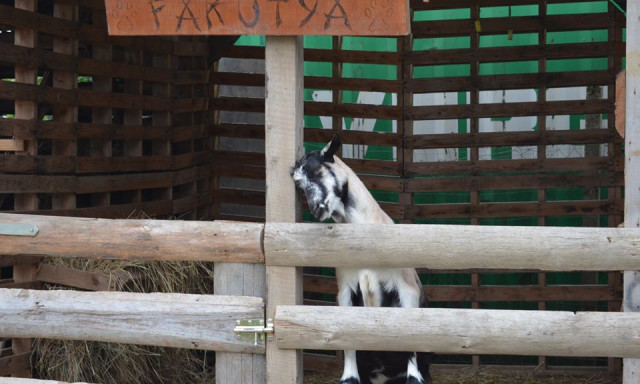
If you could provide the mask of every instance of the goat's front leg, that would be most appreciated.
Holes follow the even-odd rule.
[[[359,376],[356,358],[356,350],[344,350],[344,366],[343,373],[339,382],[339,384],[360,384],[360,378]],[[340,284],[337,299],[339,306],[353,306],[353,301],[352,297],[354,293],[348,286]]]
[[[417,355],[414,351],[414,353],[409,354],[409,357],[407,369],[407,379],[406,384],[425,384],[425,380],[422,375],[418,366]],[[431,383],[430,378],[431,377],[427,377],[428,380],[427,383]]]
[[[411,277],[416,272],[410,271],[414,273],[406,273],[404,278],[398,286],[399,293],[398,295],[401,307],[408,308],[415,308],[419,307],[424,295],[421,284],[417,276]],[[407,379],[406,384],[430,384],[432,383],[428,368],[428,362],[424,362],[425,355],[413,352],[408,355],[407,370]],[[423,376],[420,368],[426,369]]]

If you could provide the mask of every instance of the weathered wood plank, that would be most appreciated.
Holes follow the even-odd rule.
[[[637,95],[640,91],[640,26],[637,21],[640,17],[640,3],[631,1],[628,5],[627,17],[629,21],[627,25],[626,52],[626,97],[625,148],[625,201],[624,224],[626,228],[640,228],[640,222],[640,95]],[[637,288],[640,281],[640,268],[625,268],[624,279],[624,288],[623,311],[631,313],[640,311],[640,292]],[[637,383],[640,379],[640,359],[624,359],[623,364],[623,384]]]
[[[258,353],[264,353],[264,342],[254,346],[253,340],[247,341],[238,340],[233,330],[238,319],[262,317],[264,305],[262,298],[235,296],[195,295],[159,293],[49,291],[0,289],[0,320],[3,325],[0,331],[0,337],[37,337],[70,340],[87,340],[195,349]]]
[[[14,98],[15,117],[19,119],[38,119],[38,106],[31,97],[19,98]],[[21,26],[15,29],[14,41],[15,45],[35,49],[38,45],[38,29],[27,26]],[[29,64],[23,67],[15,66],[15,85],[28,87],[32,89],[36,87],[38,70]],[[36,0],[16,0],[14,4],[15,8],[7,7],[1,12],[0,19],[4,16],[4,10],[21,14],[27,19],[36,18],[38,5]],[[34,282],[34,275],[37,264],[20,264],[13,267],[13,278],[16,283]],[[16,194],[14,198],[14,210],[19,211],[26,211],[37,208],[38,203],[37,196],[33,194]],[[38,145],[36,140],[25,141],[26,147],[24,151],[8,156],[22,162],[36,154]],[[15,356],[30,352],[32,348],[32,339],[20,338],[12,340],[12,351]],[[10,375],[20,377],[31,377],[30,363],[23,365],[14,368]],[[8,82],[0,81],[0,88]]]
[[[404,0],[380,4],[376,6],[355,0],[343,0],[339,2],[317,2],[314,8],[311,4],[280,1],[274,4],[254,2],[237,3],[223,2],[210,3],[202,0],[194,0],[184,3],[169,3],[150,6],[144,1],[130,1],[126,6],[121,2],[106,0],[106,7],[110,35],[124,36],[129,35],[232,35],[251,34],[284,35],[401,35],[410,33],[408,0]]]
[[[566,158],[552,159],[548,158],[541,160],[531,159],[499,160],[489,160],[477,162],[474,166],[474,171],[484,173],[525,172],[530,172],[543,173],[551,171],[596,171],[604,169],[608,169],[616,165],[611,159],[602,157],[600,158]],[[465,161],[445,161],[441,162],[416,162],[404,165],[406,175],[436,175],[467,174],[469,171],[469,164]]]
[[[483,354],[634,357],[640,355],[640,341],[635,335],[640,313],[626,313],[495,310],[466,309],[368,308],[360,307],[288,306],[283,305],[278,307],[274,323],[276,340],[280,348],[298,348],[332,350],[351,348],[362,350],[411,351],[464,354]]]
[[[616,81],[615,106],[615,128],[619,135],[623,138],[625,137],[626,115],[626,71],[622,70],[617,76]]]
[[[474,301],[478,302],[497,301],[528,301],[532,302],[543,301],[601,301],[621,300],[622,292],[614,291],[611,287],[604,285],[579,285],[573,286],[569,285],[539,286],[473,286],[425,285],[424,290],[430,302],[451,302]],[[337,294],[337,283],[334,277],[304,274],[304,292],[310,292],[328,294]]]
[[[413,92],[420,93],[448,91],[468,91],[475,85],[481,90],[518,89],[532,89],[542,87],[559,87],[584,86],[598,84],[607,84],[610,78],[609,71],[597,71],[572,72],[559,72],[510,75],[486,75],[474,78],[455,76],[457,77],[433,78],[424,79],[420,78],[409,80],[406,84],[405,90]]]
[[[467,191],[472,189],[483,190],[530,189],[563,188],[571,188],[605,186],[623,186],[623,172],[606,174],[597,171],[577,174],[567,174],[553,175],[543,174],[534,176],[528,175],[473,176],[461,176],[411,179],[407,181],[407,190],[411,192],[452,191]]]
[[[580,270],[584,271],[631,270],[640,269],[640,249],[636,246],[640,240],[640,229],[596,228],[520,227],[445,225],[390,225],[292,224],[280,223],[265,225],[264,247],[267,265],[293,266],[376,267],[423,267],[433,269],[520,269],[562,271]]]
[[[238,295],[255,296],[263,298],[266,296],[266,274],[264,265],[255,265],[224,263],[216,263],[214,270],[214,294],[219,295]],[[249,384],[265,384],[266,368],[264,356],[252,354],[224,353],[218,352],[216,356],[216,384],[244,383]]]
[[[586,113],[609,113],[614,110],[614,106],[612,102],[606,99],[598,100],[583,100],[540,102],[525,102],[509,104],[502,103],[484,104],[452,105],[426,106],[416,106],[404,112],[412,120],[441,119],[479,118],[513,116],[564,115]],[[356,108],[349,108],[349,112]],[[319,105],[328,103],[316,103]]]
[[[113,283],[108,275],[96,272],[78,270],[71,268],[46,264],[40,264],[35,274],[35,279],[43,282],[57,284],[85,290],[100,291],[106,291],[113,290]]]
[[[490,218],[511,217],[535,217],[552,216],[556,215],[561,216],[576,216],[610,214],[622,214],[621,209],[605,200],[590,201],[552,202],[539,203],[535,202],[503,203],[504,202],[490,203],[484,203],[476,205],[468,204],[437,204],[415,205],[406,210],[417,216],[422,217],[438,217],[459,218],[473,216],[477,216]]]
[[[8,356],[4,356],[0,358],[0,375],[4,376],[19,372],[30,372],[30,361],[31,351],[14,354]],[[0,382],[3,380],[9,380],[4,377],[0,377]]]
[[[80,257],[104,259],[153,260],[189,260],[258,263],[262,262],[261,237],[263,225],[257,224],[233,222],[205,222],[170,220],[115,220],[26,215],[0,214],[0,223],[25,223],[34,224],[40,229],[36,237],[8,236],[0,236],[0,255],[43,255],[57,257]]]
[[[539,145],[578,144],[606,143],[611,140],[613,135],[608,130],[600,129],[595,130],[581,131],[566,130],[525,132],[491,132],[460,134],[429,134],[415,135],[409,138],[412,149],[441,148],[512,146]]]
[[[0,174],[0,184],[2,184],[4,193],[76,193],[80,194],[119,191],[135,189],[143,189],[169,187],[173,185],[178,185],[206,178],[210,174],[207,166],[198,166],[171,172],[137,173],[130,173],[122,175],[73,176],[55,175],[57,176],[27,174],[29,175]]]
[[[0,151],[12,151],[10,152],[19,151],[24,151],[25,149],[25,144],[24,140],[10,139],[0,139]]]
[[[511,18],[497,18],[493,19],[489,22],[482,23],[482,34],[500,34],[512,28],[514,34],[537,32],[544,29],[549,32],[577,30],[584,30],[586,24],[591,29],[605,29],[609,27],[610,19],[608,13],[596,13],[592,14],[581,14],[579,18],[574,15],[548,15],[543,19],[536,16],[519,17],[516,24]],[[461,19],[459,20],[421,21],[412,23],[412,33],[414,38],[437,37],[445,37],[467,35],[475,30],[474,20],[468,19]]]
[[[266,168],[266,222],[295,222],[301,220],[301,206],[289,173],[291,168],[303,153],[303,44],[302,37],[278,37],[268,36],[266,44],[266,59],[265,146]],[[276,306],[284,304],[302,304],[302,269],[298,267],[267,267],[267,305],[266,318],[274,318]],[[274,341],[269,341],[267,345],[267,384],[301,384],[303,379],[301,350],[280,351]]]
[[[23,264],[36,264],[38,263],[43,259],[40,257],[22,256],[8,255],[2,255],[0,258],[0,267],[10,266],[14,265]]]
[[[436,55],[428,51],[415,51],[411,52],[406,56],[407,64],[416,65],[424,65],[424,63],[435,64],[452,64],[467,63],[473,60],[477,60],[481,62],[504,62],[526,60],[534,60],[544,57],[548,60],[568,58],[570,59],[579,58],[606,57],[608,55],[609,45],[608,41],[603,43],[561,44],[530,46],[498,47],[490,47],[480,48],[472,50],[468,49],[460,49],[442,50]]]

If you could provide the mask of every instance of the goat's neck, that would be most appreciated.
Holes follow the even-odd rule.
[[[336,157],[335,161],[342,164],[348,171],[349,204],[344,213],[337,213],[333,215],[334,221],[344,223],[371,223],[392,224],[393,220],[382,210],[367,188],[352,170]]]

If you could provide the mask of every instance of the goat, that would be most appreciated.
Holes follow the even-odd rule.
[[[322,150],[309,152],[297,162],[291,172],[296,188],[304,193],[311,212],[318,220],[323,221],[331,218],[338,223],[370,223],[393,224],[393,220],[384,212],[359,178],[342,160],[335,155],[340,145],[340,139],[337,134]],[[427,301],[415,268],[382,268],[376,269],[336,268],[338,286],[337,302],[341,306],[390,307],[427,307]],[[428,384],[432,382],[429,372],[431,353],[355,351],[347,349],[344,353],[344,369],[339,384]]]

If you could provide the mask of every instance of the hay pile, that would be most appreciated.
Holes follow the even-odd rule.
[[[34,368],[39,379],[63,380],[70,382],[89,382],[107,384],[135,384],[214,383],[214,353],[181,349],[128,345],[111,343],[39,339],[34,342]],[[136,292],[167,292],[205,294],[213,294],[213,264],[193,262],[143,262],[67,259],[49,259],[50,264],[106,274],[116,281],[118,290]],[[51,286],[52,289],[65,289],[60,286]]]

